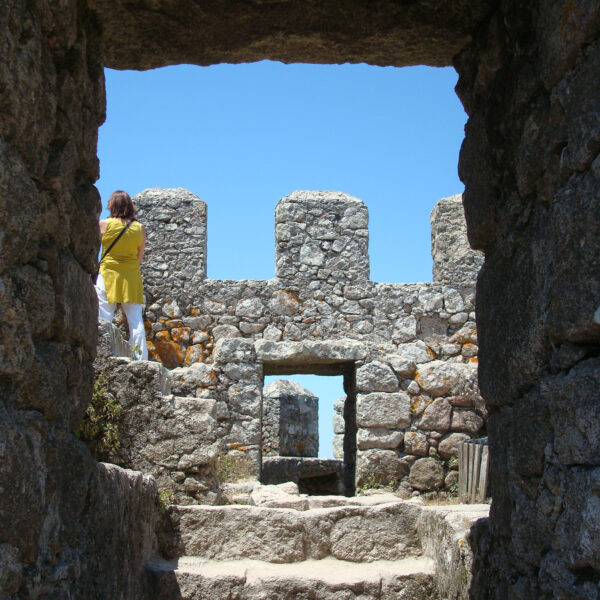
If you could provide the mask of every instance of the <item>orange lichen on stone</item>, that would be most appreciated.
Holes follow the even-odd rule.
[[[148,356],[149,360],[153,360],[162,363],[160,356],[156,350],[156,348],[153,342],[148,340],[147,339]]]
[[[461,354],[466,357],[473,357],[477,355],[478,351],[478,347],[476,344],[470,343],[465,343],[462,348]]]
[[[190,338],[190,327],[176,327],[171,329],[171,336],[172,340],[180,343],[187,344]]]
[[[413,398],[411,402],[411,413],[416,416],[421,415],[424,411],[434,400],[428,396],[418,395]]]
[[[183,323],[180,319],[169,319],[171,320],[167,320],[165,324],[168,329],[171,329],[181,327]]]
[[[164,330],[156,332],[155,336],[155,340],[157,343],[160,342],[166,342],[170,341],[170,334],[168,330]]]
[[[450,339],[450,343],[456,343],[465,344],[469,343],[473,344],[477,344],[477,331],[475,327],[464,327],[456,332]]]
[[[200,315],[200,309],[197,307],[192,307],[190,310],[190,315],[195,317]]]
[[[144,326],[146,333],[150,333],[151,331],[151,327],[152,323],[148,320],[144,320]]]
[[[201,344],[197,344],[188,347],[186,351],[184,363],[185,366],[188,366],[193,363],[199,362],[203,362],[205,352],[204,348]]]
[[[239,443],[231,443],[229,444],[228,445],[229,449],[243,451],[241,452],[246,452],[247,448],[247,446]]]
[[[470,363],[474,364],[478,364],[478,358],[476,357],[472,357],[467,361]]]
[[[206,376],[210,381],[211,382],[207,384],[213,388],[218,382],[218,377],[215,371],[211,370]]]
[[[175,342],[159,339],[155,339],[155,344],[156,350],[162,362],[166,367],[171,368],[182,366],[185,356],[185,349],[179,344]]]

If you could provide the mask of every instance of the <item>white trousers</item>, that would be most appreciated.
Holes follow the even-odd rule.
[[[129,344],[132,348],[136,359],[141,360],[148,360],[148,352],[145,331],[142,314],[143,305],[135,303],[121,303],[121,307],[125,313],[128,323],[130,335]],[[108,321],[112,321],[117,305],[117,303],[108,303],[104,282],[102,277],[99,273],[95,287],[99,304],[99,317]]]

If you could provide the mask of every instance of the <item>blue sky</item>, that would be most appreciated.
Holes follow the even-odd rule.
[[[126,189],[132,196],[149,187],[185,187],[203,199],[208,205],[208,277],[222,279],[267,279],[274,276],[274,211],[277,200],[297,189],[342,191],[364,200],[370,212],[371,279],[380,282],[411,282],[431,280],[429,213],[439,198],[462,192],[463,186],[457,175],[458,154],[467,118],[454,91],[457,77],[454,69],[373,67],[365,65],[287,65],[266,61],[252,64],[199,67],[184,65],[143,72],[106,70],[107,118],[99,133],[100,178],[97,184],[104,207],[113,189]],[[331,412],[321,415],[322,454],[330,455]],[[341,393],[341,383],[333,385],[338,392],[323,388],[322,394],[299,379],[302,385],[333,402]]]

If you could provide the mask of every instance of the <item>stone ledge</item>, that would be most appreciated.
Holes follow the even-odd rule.
[[[323,364],[339,362],[349,362],[366,359],[368,351],[365,344],[349,339],[341,339],[330,341],[275,342],[266,340],[258,340],[255,344],[257,357],[264,362],[278,362],[308,364]]]

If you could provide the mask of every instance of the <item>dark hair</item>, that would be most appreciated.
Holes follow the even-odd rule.
[[[107,207],[110,212],[110,216],[114,218],[135,219],[137,211],[128,193],[122,190],[117,190],[110,195]]]

